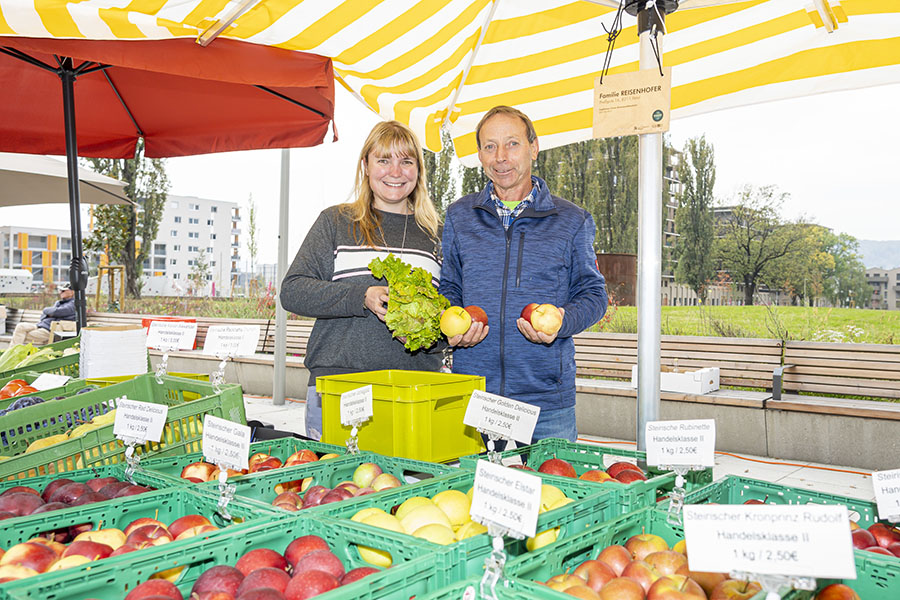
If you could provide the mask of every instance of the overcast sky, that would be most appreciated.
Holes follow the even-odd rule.
[[[687,138],[704,134],[715,149],[717,174],[716,197],[726,204],[741,184],[774,185],[791,196],[783,208],[783,216],[790,219],[803,215],[820,224],[861,239],[900,240],[900,190],[896,175],[900,168],[900,147],[896,115],[900,84],[862,90],[833,93],[730,110],[672,121],[670,135],[675,148],[681,148]],[[337,85],[336,123],[340,141],[312,148],[291,150],[289,261],[319,212],[327,206],[348,200],[360,146],[378,117]],[[281,150],[215,154],[168,160],[167,172],[172,184],[170,193],[236,202],[246,207],[251,194],[260,211],[260,263],[273,263],[276,259]],[[0,208],[0,225],[33,225],[69,229],[65,206]],[[244,209],[242,242],[246,247],[249,219]]]

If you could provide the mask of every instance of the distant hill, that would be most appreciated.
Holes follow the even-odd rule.
[[[900,240],[885,241],[865,240],[859,240],[860,251],[863,256],[863,261],[866,268],[871,268],[875,267],[879,268],[890,269],[900,267]]]

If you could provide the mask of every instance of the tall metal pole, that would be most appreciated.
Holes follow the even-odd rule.
[[[280,295],[282,288],[282,282],[286,274],[288,256],[287,252],[289,211],[289,193],[290,149],[283,149],[281,153],[281,180],[278,231],[277,273],[276,280],[276,316],[273,395],[273,404],[282,406],[285,402],[286,354],[286,326],[287,314],[280,301]]]
[[[86,303],[85,292],[88,274],[87,263],[84,258],[81,235],[80,199],[75,112],[74,89],[75,76],[72,58],[64,58],[59,73],[62,84],[65,142],[66,146],[71,237],[72,245],[72,253],[69,274],[69,281],[75,293],[76,325],[78,332],[86,323]]]
[[[637,420],[636,440],[638,450],[646,450],[645,427],[647,422],[659,419],[660,391],[661,302],[662,212],[662,133],[639,135],[638,295]],[[656,56],[651,46],[651,27],[655,22],[657,31],[663,32],[663,24],[660,20],[665,13],[645,9],[638,12],[638,29],[640,37],[640,70],[658,69]],[[659,35],[660,51],[661,58],[661,35]]]

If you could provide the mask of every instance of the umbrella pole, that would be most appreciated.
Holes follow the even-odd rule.
[[[64,58],[58,72],[62,83],[65,137],[67,164],[72,252],[69,274],[69,281],[75,293],[76,325],[78,333],[86,323],[86,300],[85,295],[88,273],[87,264],[83,254],[81,230],[79,182],[74,94],[74,82],[76,76],[71,58]]]
[[[661,304],[662,210],[662,133],[639,135],[639,184],[638,297],[637,416],[636,442],[638,450],[646,450],[645,428],[647,422],[659,420],[660,392]],[[651,43],[651,26],[655,24],[660,32],[664,31],[662,20],[665,12],[643,9],[638,15],[638,27],[640,39],[640,70],[657,69],[658,65]]]
[[[273,405],[281,405],[285,404],[286,372],[286,327],[287,315],[280,298],[282,287],[282,282],[286,274],[288,257],[287,250],[288,238],[290,150],[284,148],[281,152],[281,180],[278,231],[277,269],[276,282],[277,296],[276,305],[276,322],[274,362]]]

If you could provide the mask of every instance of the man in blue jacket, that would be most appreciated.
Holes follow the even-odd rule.
[[[596,228],[589,212],[550,193],[545,182],[530,172],[539,150],[537,137],[531,119],[516,109],[500,105],[487,112],[476,128],[478,155],[489,182],[485,189],[457,200],[447,209],[442,242],[444,256],[439,291],[457,306],[479,305],[488,315],[489,327],[475,321],[467,332],[448,341],[454,347],[453,372],[486,376],[486,391],[541,407],[541,411],[532,441],[558,436],[574,442],[577,436],[575,420],[575,368],[573,336],[600,320],[607,308],[605,281],[598,269],[593,244]],[[559,307],[564,316],[560,330],[551,336],[537,331],[519,314],[529,303],[548,303]]]
[[[50,328],[52,322],[66,320],[75,322],[76,314],[74,299],[74,292],[67,282],[59,286],[60,299],[53,305],[43,309],[41,319],[37,324],[31,323],[18,323],[14,331],[10,345],[30,343],[34,345],[44,345],[50,341]]]

